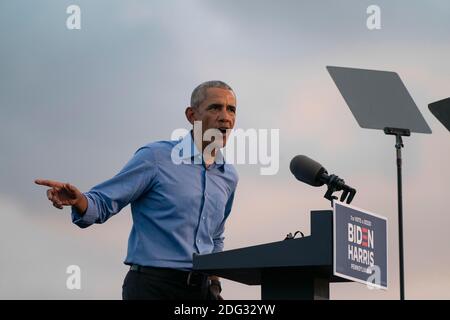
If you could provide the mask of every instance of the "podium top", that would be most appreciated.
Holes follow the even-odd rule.
[[[331,210],[311,211],[311,236],[281,241],[215,253],[200,255],[194,255],[193,264],[193,270],[225,278],[250,285],[256,285],[261,284],[263,272],[288,272],[296,270],[318,275],[333,282],[348,281],[338,277],[334,277],[332,268],[333,260],[332,235],[332,222],[333,216]]]
[[[328,71],[361,128],[378,129],[382,130],[387,127],[403,129],[408,129],[412,132],[423,133],[431,133],[431,130],[419,110],[402,81],[397,73],[393,72],[350,68],[331,66],[327,66]]]

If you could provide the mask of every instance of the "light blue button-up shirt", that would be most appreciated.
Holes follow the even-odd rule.
[[[237,172],[231,164],[226,164],[221,152],[217,153],[216,162],[206,169],[202,162],[201,154],[196,147],[189,132],[183,139],[175,141],[161,141],[148,144],[138,149],[132,158],[119,173],[112,178],[95,186],[89,191],[84,193],[88,201],[88,208],[82,217],[73,207],[72,212],[72,221],[81,228],[85,228],[95,223],[103,223],[130,203],[133,223],[128,242],[128,252],[124,263],[145,266],[164,267],[182,269],[191,269],[193,254],[204,254],[223,250],[224,232],[224,224],[230,213],[238,180]],[[180,155],[181,163],[174,162],[172,153]],[[191,147],[182,149],[183,145]]]

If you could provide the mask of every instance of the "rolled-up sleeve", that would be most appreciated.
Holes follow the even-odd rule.
[[[118,174],[108,180],[97,185],[83,195],[87,197],[88,204],[86,212],[81,216],[76,209],[72,207],[72,222],[81,228],[85,228],[95,223],[103,223],[118,212],[124,207],[138,198],[144,193],[150,190],[154,182],[157,169],[157,164],[154,152],[151,148],[146,146],[137,150],[134,155]]]

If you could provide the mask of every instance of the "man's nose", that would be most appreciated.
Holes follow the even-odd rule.
[[[219,117],[219,121],[225,122],[229,122],[231,125],[234,115],[225,108],[222,108]]]

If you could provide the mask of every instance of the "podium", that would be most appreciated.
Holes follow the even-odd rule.
[[[248,285],[261,285],[261,300],[318,300],[329,299],[329,282],[348,282],[349,280],[333,275],[333,211],[329,210],[320,211],[311,211],[311,235],[309,236],[226,251],[201,255],[194,255],[193,264],[193,270],[210,275],[214,275]]]

